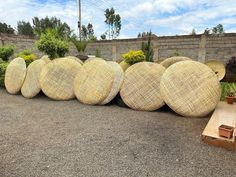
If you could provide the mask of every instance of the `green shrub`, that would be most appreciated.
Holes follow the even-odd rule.
[[[221,101],[225,101],[226,100],[226,96],[230,93],[228,92],[233,92],[235,95],[236,91],[236,83],[233,83],[221,82]]]
[[[39,40],[36,43],[37,47],[39,50],[39,51],[43,52],[48,55],[50,59],[54,59],[58,57],[64,57],[67,52],[69,52],[69,46],[68,42],[64,40],[57,34],[56,30],[52,29],[50,29],[45,32],[47,33],[42,33]]]
[[[95,54],[96,57],[100,58],[101,56],[101,50],[100,49],[96,49]]]
[[[5,61],[8,61],[10,57],[14,54],[14,47],[10,45],[8,45],[6,46],[0,47],[0,58]]]
[[[139,62],[145,61],[145,56],[143,51],[141,50],[136,51],[132,50],[131,50],[127,53],[122,55],[122,58],[123,56],[125,62],[131,65],[132,65]]]
[[[5,76],[5,72],[8,65],[8,62],[2,61],[0,61],[0,87],[4,87],[5,86],[4,82]]]
[[[36,55],[30,50],[23,50],[19,52],[17,56],[23,58],[25,61],[27,66],[31,63],[36,59]]]

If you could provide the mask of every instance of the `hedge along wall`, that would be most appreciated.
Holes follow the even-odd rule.
[[[215,35],[193,35],[173,36],[169,36],[157,37],[154,35],[152,36],[152,40],[154,52],[154,60],[160,61],[168,57],[173,56],[176,52],[180,54],[194,59],[198,61],[204,62],[210,59],[215,59],[226,62],[230,58],[235,55],[236,57],[236,33],[225,33],[227,34]],[[136,39],[128,39],[110,40],[98,41],[88,44],[86,49],[85,54],[96,55],[96,49],[100,50],[101,54],[101,57],[111,60],[117,61],[122,59],[122,54],[127,52],[132,49],[136,50],[140,49],[143,41],[147,41],[147,39],[140,38]],[[11,44],[15,45],[17,54],[20,50],[27,49],[31,49],[39,56],[44,55],[36,49],[35,42],[37,39],[25,36],[12,35],[0,34],[0,46],[7,44]],[[76,55],[78,54],[74,46],[71,44],[71,49],[69,55]]]

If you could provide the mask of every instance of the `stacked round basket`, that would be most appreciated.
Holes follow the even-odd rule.
[[[207,65],[194,61],[186,57],[175,57],[169,58],[160,63],[142,62],[132,65],[124,72],[121,66],[115,62],[107,62],[100,58],[90,60],[84,64],[78,58],[72,57],[59,58],[51,61],[44,57],[31,63],[27,69],[23,59],[19,58],[14,59],[9,65],[6,71],[5,80],[5,85],[8,92],[12,94],[16,94],[21,90],[22,95],[27,98],[33,98],[42,90],[45,95],[54,100],[69,100],[76,97],[81,103],[93,105],[103,105],[108,103],[114,99],[119,92],[122,99],[127,106],[135,110],[146,111],[154,111],[166,104],[174,111],[179,114],[186,117],[200,117],[205,116],[214,110],[220,98],[221,92],[218,76]]]

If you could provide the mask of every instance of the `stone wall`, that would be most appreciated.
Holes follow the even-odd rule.
[[[177,53],[181,55],[186,56],[198,61],[204,62],[210,59],[215,59],[220,60],[225,62],[233,56],[236,56],[236,33],[225,33],[227,34],[215,35],[192,35],[174,36],[152,37],[152,41],[154,52],[154,58],[156,61],[160,61],[168,57],[174,56]],[[137,39],[123,39],[108,41],[98,41],[88,44],[85,53],[91,55],[95,55],[97,50],[99,50],[101,54],[101,57],[111,60],[117,61],[122,59],[122,54],[127,52],[132,49],[137,50],[141,48],[141,43],[147,41],[147,39],[139,38]],[[13,44],[15,47],[15,53],[17,53],[21,50],[26,49],[30,49],[37,54],[40,58],[43,54],[36,49],[35,44],[36,39],[26,36],[0,34],[0,46],[7,44]],[[74,46],[72,44],[69,55],[76,55],[78,54]]]

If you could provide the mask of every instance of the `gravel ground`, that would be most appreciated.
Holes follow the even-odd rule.
[[[101,106],[91,106],[80,104],[77,100],[67,101],[53,101],[42,95],[34,99],[26,99],[19,95],[8,95],[4,89],[0,89],[0,177],[90,177],[145,177],[149,176],[174,177],[194,177],[198,176],[213,177],[226,177],[235,176],[236,172],[236,153],[220,148],[209,146],[201,142],[201,134],[210,117],[198,119],[183,118],[175,114],[167,107],[155,112],[145,112],[135,111],[125,108],[121,108],[115,105]]]

